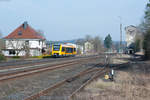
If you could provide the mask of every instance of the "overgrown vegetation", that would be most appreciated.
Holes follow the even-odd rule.
[[[6,60],[6,57],[4,55],[0,54],[0,62]]]
[[[11,58],[18,59],[21,57],[19,56],[14,56]]]
[[[129,66],[126,66],[126,64],[121,68],[117,70],[115,70],[114,81],[106,80],[101,78],[96,81],[95,81],[88,85],[81,91],[76,95],[74,97],[72,100],[149,100],[150,96],[150,83],[149,85],[150,79],[150,69],[149,65],[150,63],[145,61],[145,63],[132,63],[127,65]],[[126,63],[126,58],[128,58],[131,56],[126,57],[126,55],[122,57],[124,58],[118,59],[118,57],[117,56],[112,58],[113,62],[112,64],[117,64],[117,65],[123,62]]]
[[[140,51],[140,44],[141,40],[140,39],[136,39],[135,42],[135,50],[133,51],[137,52]]]
[[[6,60],[6,57],[2,54],[2,50],[4,47],[4,42],[2,38],[2,34],[0,30],[0,62]]]
[[[144,34],[143,48],[145,52],[145,57],[146,59],[150,59],[150,0],[147,4],[145,13],[144,20],[140,25],[140,27]]]
[[[150,59],[150,30],[148,30],[144,36],[143,48],[145,51],[145,57],[146,59]]]
[[[43,58],[52,58],[52,56],[50,55],[46,55],[46,56],[41,57]]]

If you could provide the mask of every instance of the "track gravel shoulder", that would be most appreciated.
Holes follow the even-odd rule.
[[[105,60],[103,59],[97,59],[97,60],[90,62],[86,64],[81,64],[75,65],[71,67],[63,68],[51,71],[45,72],[30,76],[24,77],[17,79],[12,80],[7,82],[8,81],[0,83],[0,100],[22,100],[28,96],[29,96],[40,91],[41,90],[50,86],[54,84],[59,81],[63,80],[65,78],[69,77],[78,73],[86,69],[91,67],[91,65],[96,64],[98,62],[102,62]]]

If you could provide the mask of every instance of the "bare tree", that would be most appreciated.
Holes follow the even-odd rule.
[[[87,35],[85,37],[85,41],[87,42],[91,42],[93,40],[92,37],[93,36]]]
[[[85,42],[85,40],[83,39],[78,39],[76,42],[77,45],[79,45],[83,46]]]
[[[137,52],[142,50],[143,48],[143,42],[144,38],[142,34],[138,34],[138,32],[135,37],[134,44],[135,42],[135,51]]]
[[[0,30],[0,53],[2,53],[2,49],[4,49],[4,40],[2,38],[2,32]]]
[[[97,36],[93,39],[94,51],[95,53],[99,53],[103,51],[103,47],[102,42],[99,36]]]
[[[82,54],[83,50],[83,48],[85,41],[84,39],[78,39],[77,41],[76,39],[77,49],[77,54],[80,54],[78,55]]]
[[[0,30],[0,40],[2,37],[2,32]]]

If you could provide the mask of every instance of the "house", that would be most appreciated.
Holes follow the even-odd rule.
[[[90,41],[89,43],[88,41],[84,43],[84,53],[89,54],[89,53],[93,53],[94,51],[93,52],[94,48],[94,46]]]
[[[131,25],[129,27],[128,25],[125,29],[126,33],[126,37],[127,47],[128,47],[133,43],[134,43],[135,38],[137,33],[137,28],[135,26]]]
[[[81,56],[84,52],[84,46],[76,44],[77,52],[77,54],[81,54]]]
[[[142,37],[142,33],[138,27],[131,25],[129,26],[128,26],[125,28],[126,36],[127,49],[126,52],[130,53],[134,53],[135,41],[137,37],[143,38]],[[141,46],[141,48],[142,48],[142,47]]]
[[[44,50],[45,47],[46,49],[46,39],[37,32],[26,22],[25,22],[20,26],[7,36],[4,38],[5,42],[5,49],[2,51],[5,56],[40,56]]]

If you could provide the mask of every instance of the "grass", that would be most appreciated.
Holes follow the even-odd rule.
[[[145,75],[143,80],[143,76],[139,76],[141,75],[137,76],[129,76],[133,78],[133,80],[131,80],[127,78],[122,78],[122,80],[116,80],[116,82],[104,82],[103,80],[99,79],[99,80],[92,83],[85,88],[83,92],[81,92],[78,94],[76,96],[73,100],[149,100],[150,96],[150,89],[148,88],[150,85],[149,86],[149,82],[146,81],[148,77],[147,78]],[[139,78],[141,79],[142,83],[143,84],[139,84]]]
[[[142,64],[136,63],[138,64],[134,63],[136,64],[132,64],[123,69],[117,70],[115,74],[115,80],[114,82],[108,81],[102,80],[104,79],[99,79],[96,81],[90,84],[82,91],[77,94],[73,99],[74,100],[150,100],[150,66],[149,68],[150,63],[140,63]]]

